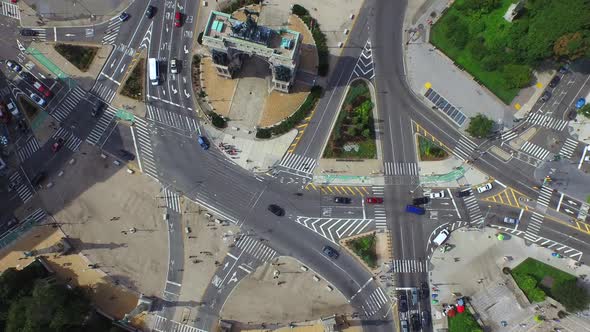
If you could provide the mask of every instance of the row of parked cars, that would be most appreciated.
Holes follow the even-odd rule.
[[[402,332],[409,332],[409,326],[411,323],[412,330],[417,331],[421,329],[430,326],[431,320],[431,313],[427,310],[423,310],[420,314],[414,313],[410,315],[410,320],[402,319],[400,322]],[[429,301],[429,288],[427,282],[422,282],[419,288],[411,288],[411,301],[413,306],[417,306],[420,300]],[[398,303],[399,311],[403,313],[408,312],[409,309],[408,298],[405,293],[400,295]]]
[[[46,103],[46,99],[51,98],[53,95],[52,91],[46,86],[40,82],[30,73],[24,70],[22,66],[16,62],[11,60],[7,60],[6,64],[9,69],[16,73],[25,81],[34,87],[37,92],[38,93],[32,92],[29,97],[36,103],[40,106],[44,106]]]

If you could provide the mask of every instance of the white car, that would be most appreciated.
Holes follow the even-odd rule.
[[[492,189],[492,185],[491,183],[487,183],[486,185],[478,187],[477,189],[478,193],[482,193],[488,191]]]
[[[429,196],[431,199],[434,198],[441,198],[445,197],[445,193],[444,190],[439,191],[441,192],[431,192],[429,195]]]
[[[12,100],[6,104],[6,106],[9,111],[12,115],[16,117],[19,116],[19,111],[14,102]]]
[[[178,63],[177,59],[171,59],[170,62],[170,72],[173,74],[177,74],[178,72]]]
[[[6,63],[7,66],[12,70],[17,73],[21,72],[22,71],[22,67],[17,63],[14,62],[10,60],[7,60]]]
[[[45,100],[36,94],[35,93],[31,93],[30,98],[34,101],[40,106],[46,105],[45,104]]]

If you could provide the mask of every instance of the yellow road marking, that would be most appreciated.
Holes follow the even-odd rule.
[[[364,196],[363,192],[358,188],[360,187],[355,187],[356,191],[358,192],[360,196]]]
[[[334,192],[329,185],[328,187],[324,187],[330,191],[330,193],[334,193]]]
[[[350,187],[345,187],[352,195],[356,195],[355,191]]]

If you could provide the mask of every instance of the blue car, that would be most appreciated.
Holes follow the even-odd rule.
[[[209,148],[209,145],[206,138],[203,136],[199,135],[198,138],[198,142],[203,149],[206,150]]]
[[[575,105],[576,109],[579,109],[583,107],[586,103],[586,102],[585,98],[579,98],[576,103]]]

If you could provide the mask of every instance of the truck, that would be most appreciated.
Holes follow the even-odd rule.
[[[160,81],[160,76],[159,72],[158,61],[154,58],[149,58],[148,61],[149,75],[150,83],[155,86],[159,85]]]

